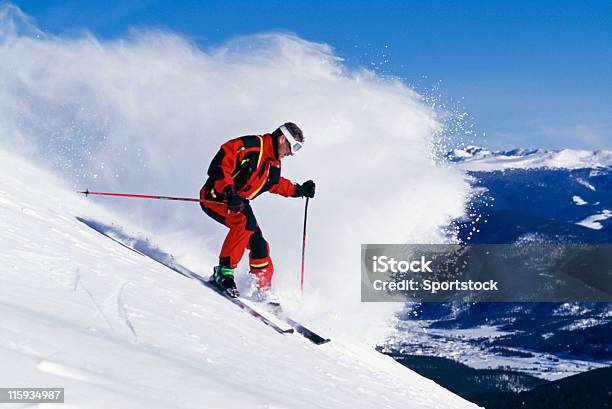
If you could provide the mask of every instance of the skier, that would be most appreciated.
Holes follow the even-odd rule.
[[[313,198],[315,194],[315,182],[309,180],[300,185],[281,176],[281,159],[294,154],[304,146],[304,137],[300,128],[292,122],[287,122],[270,134],[242,136],[228,141],[223,144],[208,168],[208,178],[200,192],[201,206],[204,212],[218,222],[230,228],[220,250],[219,265],[214,267],[211,279],[221,290],[231,297],[237,298],[239,294],[234,278],[234,272],[244,253],[245,249],[249,248],[249,258],[250,272],[256,279],[257,287],[253,297],[262,301],[269,300],[272,276],[274,271],[269,244],[264,238],[249,202],[266,191],[288,197],[306,197]]]

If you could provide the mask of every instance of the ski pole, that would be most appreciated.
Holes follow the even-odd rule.
[[[192,198],[176,197],[164,196],[152,195],[130,194],[122,193],[100,192],[91,192],[88,190],[84,191],[80,191],[76,193],[88,195],[93,195],[114,196],[118,197],[141,198],[150,199],[173,200],[182,201],[203,202],[203,199]]]
[[[306,235],[307,219],[307,215],[309,199],[308,196],[306,199],[304,215],[303,235],[302,248],[302,253],[301,274],[301,278],[300,285],[302,294],[303,293],[304,283],[304,278],[305,254],[307,234]]]

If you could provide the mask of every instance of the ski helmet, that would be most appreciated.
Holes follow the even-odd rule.
[[[292,155],[293,154],[302,148],[304,144],[305,139],[302,131],[296,124],[291,122],[287,122],[278,128],[278,129],[286,138],[289,143]]]

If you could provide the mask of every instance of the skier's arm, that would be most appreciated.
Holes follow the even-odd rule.
[[[296,185],[289,180],[281,176],[278,183],[272,186],[268,191],[272,193],[278,194],[285,197],[294,197],[296,190]]]
[[[232,176],[236,164],[237,152],[241,144],[239,139],[233,139],[223,144],[211,163],[208,172],[209,176],[215,178],[214,187],[215,191],[220,193],[224,191],[227,186],[234,186],[234,182]]]

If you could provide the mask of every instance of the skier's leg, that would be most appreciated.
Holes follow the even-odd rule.
[[[247,202],[244,211],[240,213],[228,213],[225,203],[207,201],[201,204],[203,210],[212,218],[230,228],[221,250],[219,264],[221,268],[233,270],[237,267],[247,247],[250,251],[249,257],[250,271],[257,279],[258,287],[263,290],[268,290],[271,284],[274,268],[270,255],[269,244],[264,238],[250,205]]]
[[[229,229],[221,249],[219,259],[219,266],[231,269],[235,269],[241,259],[248,244],[249,238],[256,224],[250,205],[246,202],[244,212],[238,213],[228,212],[226,204],[219,202],[207,201],[200,204],[203,211],[212,218],[228,227]]]
[[[223,203],[219,202],[209,201],[201,202],[200,201],[200,205],[203,211],[210,217],[221,224],[226,225],[227,205]]]
[[[228,213],[226,217],[226,225],[230,228],[222,246],[220,254],[220,265],[235,269],[241,260],[248,243],[250,237],[252,233],[249,229],[249,213],[252,214],[251,208],[248,204],[242,213]]]
[[[248,243],[248,247],[250,251],[249,257],[250,271],[257,279],[259,289],[266,290],[270,288],[274,269],[272,261],[270,257],[270,250],[268,242],[264,238],[260,228],[257,225],[255,230],[251,236]]]
[[[226,238],[220,254],[220,262],[218,266],[214,267],[211,279],[219,288],[232,297],[238,297],[239,293],[234,280],[234,269],[240,260],[244,252],[244,247],[240,252],[240,243],[236,244],[236,235],[240,233],[241,227],[243,224],[244,215],[232,213],[228,213],[226,204],[212,201],[201,202],[201,206],[204,212],[216,221],[229,227],[230,229]],[[226,246],[225,242],[230,242],[229,246]],[[229,251],[229,254],[223,253]]]

